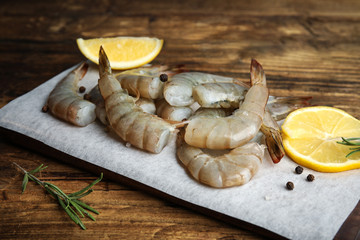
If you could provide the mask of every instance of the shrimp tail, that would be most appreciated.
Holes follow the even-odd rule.
[[[102,74],[112,74],[112,72],[111,68],[110,63],[103,47],[101,46],[100,45],[99,56],[99,73]]]
[[[268,150],[269,153],[273,162],[274,163],[278,163],[282,159],[285,154],[285,151],[283,146],[282,139],[280,131],[275,129],[271,127],[265,126],[264,123],[261,127],[261,131],[265,134],[266,138],[265,139]]]
[[[84,62],[74,71],[76,75],[77,77],[78,75],[78,79],[81,80],[83,77],[84,79],[84,77],[88,70],[89,65],[85,62]]]
[[[119,83],[112,74],[110,63],[103,47],[101,46],[100,45],[99,56],[99,78],[100,76],[98,83],[100,92],[104,100],[115,92],[120,91],[124,91]]]
[[[263,84],[261,85],[266,86],[266,79],[264,71],[262,65],[254,59],[253,60],[252,58],[250,67],[251,79],[251,86],[258,84]]]

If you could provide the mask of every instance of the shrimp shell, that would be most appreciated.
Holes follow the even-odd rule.
[[[138,148],[154,153],[159,153],[167,144],[171,134],[175,131],[175,127],[162,119],[153,115],[144,112],[140,107],[135,104],[135,99],[129,95],[121,86],[112,73],[109,61],[103,48],[100,46],[99,59],[99,72],[100,78],[98,83],[101,94],[105,102],[105,106],[107,117],[111,126],[117,135],[125,141]]]
[[[185,142],[190,145],[196,147],[214,149],[229,149],[238,147],[245,144],[257,134],[262,124],[266,106],[269,94],[266,85],[266,77],[261,65],[256,60],[252,60],[251,65],[251,76],[252,85],[245,97],[243,104],[231,116],[222,118],[210,118],[202,117],[196,118],[190,121],[186,128],[185,135]]]
[[[168,70],[168,66],[164,65],[156,65],[151,67],[143,67],[124,71],[115,75],[116,79],[120,81],[122,88],[127,90],[131,95],[136,96],[139,94],[141,97],[151,99],[158,99],[163,97],[163,91],[164,83],[160,79],[160,74],[173,75],[174,71]]]
[[[89,65],[83,62],[80,66],[71,72],[63,79],[59,82],[50,94],[47,101],[47,104],[51,113],[58,118],[59,118],[75,125],[83,127],[95,121],[96,117],[95,112],[95,105],[89,101],[85,100],[77,94],[78,82],[83,78],[86,73]]]
[[[264,146],[255,142],[251,142],[236,148],[226,154],[215,157],[205,153],[202,149],[190,146],[184,142],[177,148],[177,156],[194,178],[200,182],[209,186],[217,188],[223,188],[242,185],[250,181],[252,177],[256,174],[262,162],[264,155]]]
[[[105,103],[101,95],[98,85],[96,85],[89,93],[90,101],[94,103],[96,105],[95,114],[96,112],[96,117],[105,125],[109,125],[106,114],[105,105]],[[137,105],[142,108],[143,111],[151,114],[155,114],[156,109],[155,104],[151,99],[141,98],[140,98],[136,101],[136,105]]]
[[[134,103],[138,106],[146,113],[148,113],[154,115],[156,112],[156,106],[153,100],[151,99],[143,98],[141,97]]]
[[[122,88],[128,90],[129,94],[133,95],[137,95],[139,93],[141,97],[152,99],[155,99],[162,98],[163,88],[164,83],[160,80],[159,76],[154,76],[156,77],[151,76],[135,75],[125,74],[121,74],[116,76],[116,77],[121,83]]]

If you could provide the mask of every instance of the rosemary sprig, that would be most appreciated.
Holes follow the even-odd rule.
[[[357,152],[360,152],[360,138],[343,138],[342,136],[342,141],[340,142],[338,141],[337,143],[350,146],[356,146],[358,147],[353,147],[349,148],[349,150],[353,150],[348,154],[345,156],[348,157],[353,154]]]
[[[81,190],[77,192],[69,194],[65,194],[62,190],[52,183],[44,182],[35,177],[33,174],[37,173],[47,168],[47,166],[43,166],[43,164],[31,171],[27,171],[17,164],[15,162],[14,165],[24,172],[24,176],[22,184],[22,193],[24,192],[29,181],[31,180],[37,183],[45,189],[53,197],[58,201],[60,205],[74,222],[79,225],[82,229],[86,229],[79,216],[84,217],[85,215],[95,222],[95,218],[87,211],[90,211],[96,214],[100,213],[94,209],[81,201],[79,199],[89,194],[94,190],[90,189],[96,184],[102,180],[103,174],[101,173],[100,177],[93,182],[89,185]]]

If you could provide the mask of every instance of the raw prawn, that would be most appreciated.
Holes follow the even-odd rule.
[[[88,95],[89,101],[93,102],[96,106],[95,113],[96,113],[96,117],[105,125],[109,125],[106,114],[105,105],[105,103],[102,96],[101,95],[98,84],[88,93]],[[152,99],[140,98],[135,101],[137,106],[141,107],[143,111],[151,114],[155,114],[156,109],[155,104]]]
[[[167,66],[157,66],[159,67],[145,68],[139,68],[125,71],[115,75],[117,80],[119,80],[122,88],[128,90],[129,94],[134,96],[139,93],[141,97],[151,99],[158,99],[163,97],[163,91],[164,83],[167,79],[167,76],[173,73],[170,71],[165,71],[167,68]]]
[[[263,121],[260,130],[265,135],[265,139],[268,151],[274,163],[278,163],[285,154],[282,143],[282,138],[280,133],[280,129],[276,121],[274,121],[269,112],[266,109]],[[224,108],[200,108],[188,119],[190,120],[201,117],[212,118],[223,118],[228,116],[232,114],[232,109]]]
[[[251,86],[247,93],[241,106],[230,116],[222,118],[211,118],[201,117],[190,120],[185,132],[185,142],[190,145],[196,147],[214,149],[231,149],[243,145],[253,138],[258,132],[262,124],[269,94],[266,85],[266,78],[262,67],[256,60],[252,60],[250,69],[251,77]]]
[[[83,62],[80,66],[71,72],[63,79],[59,82],[50,94],[48,98],[47,103],[49,109],[52,114],[57,117],[73,124],[77,126],[85,126],[91,123],[96,120],[95,109],[95,105],[89,101],[85,100],[80,96],[77,93],[78,86],[77,85],[79,81],[83,78],[86,73],[89,65]]]
[[[109,61],[103,48],[100,46],[99,59],[99,72],[100,78],[98,83],[101,94],[105,102],[105,107],[108,120],[111,126],[118,136],[125,141],[141,149],[154,153],[159,153],[166,145],[172,133],[175,132],[175,127],[162,119],[153,115],[143,112],[143,110],[135,104],[135,99],[128,94],[121,86],[112,73]]]
[[[135,104],[141,108],[144,112],[151,114],[155,114],[156,112],[156,106],[153,100],[151,99],[144,98],[140,97],[140,98],[136,100]]]
[[[270,96],[265,109],[265,113],[261,130],[266,137],[266,142],[270,154],[274,163],[279,162],[285,153],[282,144],[282,138],[280,132],[280,128],[276,121],[284,119],[290,112],[296,109],[310,105],[309,101],[312,97],[278,97]],[[245,85],[240,85],[233,83],[206,83],[194,87],[193,92],[193,96],[200,106],[210,108],[234,108],[239,107],[243,98],[249,87]],[[218,114],[219,112],[213,112]]]
[[[171,79],[171,81],[166,82],[163,93],[166,100],[170,105],[175,106],[188,106],[194,103],[193,92],[193,87],[203,83],[238,82],[238,80],[229,77],[225,77],[217,75],[205,73],[197,72],[182,72],[184,73],[175,74]]]
[[[192,114],[193,112],[192,108],[188,107],[189,106],[180,107],[176,107],[169,105],[165,99],[161,99],[156,102],[156,114],[160,117],[167,120],[176,121],[182,121],[189,118]]]
[[[264,154],[264,148],[266,147],[255,142],[249,142],[242,146],[236,148],[225,154],[217,156],[213,156],[204,152],[204,150],[189,145],[182,141],[177,150],[177,156],[194,178],[200,182],[209,186],[217,188],[222,188],[242,185],[250,181],[250,180],[256,173],[261,165]]]
[[[246,93],[249,88],[245,83],[239,85],[239,82],[235,83],[206,83],[198,85],[193,88],[193,97],[196,102],[198,102],[201,107],[208,108],[238,108],[241,102],[244,98]],[[309,101],[312,97],[283,97],[269,96],[267,107],[272,114],[273,117],[277,120],[281,119],[285,116],[292,111],[302,107],[310,105]]]
[[[200,106],[207,108],[239,108],[239,103],[243,100],[248,88],[243,85],[232,83],[205,83],[195,86],[193,89],[193,97],[195,101],[199,103]]]
[[[96,106],[95,113],[98,120],[105,125],[108,125],[108,122],[105,109],[105,103],[101,95],[98,84],[88,93],[88,95],[89,101],[93,102]]]

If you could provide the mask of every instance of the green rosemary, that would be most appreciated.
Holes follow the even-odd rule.
[[[100,177],[86,187],[79,191],[71,194],[66,194],[54,184],[42,181],[35,177],[33,174],[37,173],[47,168],[48,167],[42,164],[34,170],[28,172],[20,166],[18,164],[14,163],[18,168],[24,172],[24,176],[22,184],[22,194],[25,190],[29,180],[31,180],[37,183],[41,186],[53,197],[58,201],[60,205],[65,211],[71,219],[83,229],[85,230],[86,228],[79,216],[84,217],[85,215],[95,222],[95,218],[87,211],[90,211],[96,214],[100,213],[94,209],[81,201],[79,199],[89,194],[94,190],[90,189],[96,184],[102,180],[103,174],[101,173]]]
[[[357,147],[352,147],[348,149],[352,151],[350,153],[345,156],[348,157],[353,154],[357,152],[360,152],[360,138],[343,138],[342,136],[342,140],[341,142],[337,142],[337,143],[349,146],[355,146]]]

